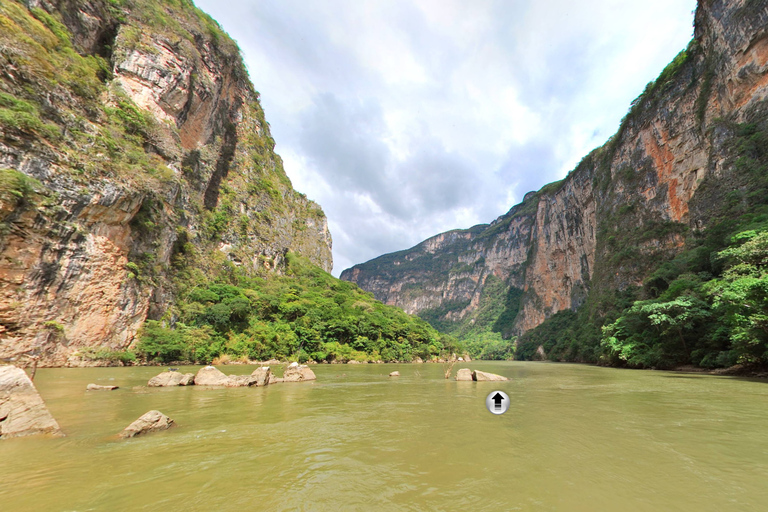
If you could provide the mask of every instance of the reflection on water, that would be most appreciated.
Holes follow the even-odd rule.
[[[472,362],[469,367],[507,375],[511,381],[482,383],[445,381],[440,365],[320,365],[313,368],[319,380],[309,383],[286,383],[263,388],[208,389],[195,387],[144,388],[158,368],[38,369],[36,385],[68,437],[60,439],[35,437],[0,441],[3,475],[0,481],[0,509],[11,511],[125,511],[161,509],[165,511],[306,510],[452,510],[631,511],[725,511],[764,510],[768,508],[768,386],[764,382],[710,376],[622,370],[563,364]],[[115,434],[149,409],[158,409],[177,421],[179,428],[125,441],[116,441]],[[494,416],[485,409],[485,396],[497,388],[511,396],[512,404],[506,415]],[[118,391],[85,392],[89,382],[120,385]],[[249,373],[253,368],[233,365],[226,373]],[[387,377],[392,370],[400,370],[401,378]]]

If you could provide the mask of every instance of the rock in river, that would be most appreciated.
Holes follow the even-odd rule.
[[[238,384],[234,382],[227,376],[213,366],[207,366],[200,369],[195,376],[194,381],[194,385],[207,386],[223,386],[234,387],[238,385]]]
[[[115,390],[120,388],[118,386],[110,385],[99,385],[91,383],[89,384],[88,384],[86,389],[89,391],[100,390]]]
[[[58,424],[51,415],[31,380],[23,370],[14,366],[0,366],[0,439],[38,434],[48,434],[63,435]]]
[[[462,368],[457,371],[457,373],[455,379],[458,381],[474,381],[473,377],[472,372],[470,369],[466,368]]]
[[[264,386],[270,383],[271,372],[270,367],[267,366],[258,368],[252,372],[251,377],[253,381],[252,385],[259,386]]]
[[[284,382],[296,382],[312,380],[316,380],[316,377],[314,373],[308,366],[304,365],[298,366],[289,366],[285,371],[282,380]]]
[[[195,375],[192,373],[183,374],[176,371],[167,371],[159,374],[148,381],[148,387],[155,387],[182,386],[193,385],[195,382]]]
[[[394,371],[388,374],[390,375],[388,376],[393,377],[398,377],[400,376],[400,372],[398,371]]]
[[[472,371],[473,380],[478,381],[506,381],[510,379],[496,374],[479,371]]]
[[[174,426],[174,421],[162,413],[156,410],[151,410],[143,415],[123,430],[119,435],[120,438],[126,439],[150,432],[164,430]]]

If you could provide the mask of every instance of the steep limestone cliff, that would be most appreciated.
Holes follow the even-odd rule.
[[[734,156],[734,142],[739,124],[764,122],[768,113],[768,2],[756,0],[701,0],[695,14],[695,38],[634,103],[616,135],[589,155],[563,180],[526,195],[523,202],[490,224],[441,234],[405,251],[385,255],[342,272],[342,278],[356,283],[386,303],[398,306],[452,332],[467,332],[478,321],[507,336],[528,331],[559,311],[577,310],[587,302],[597,315],[611,295],[642,284],[654,268],[681,251],[688,237],[706,231],[716,219],[728,214],[727,205],[736,205],[741,213],[766,202],[765,191],[752,188],[752,182]]]
[[[261,108],[235,43],[208,17],[187,0],[156,2],[145,0],[11,0],[0,2],[0,358],[39,353],[47,365],[67,364],[79,350],[91,348],[122,350],[132,343],[144,320],[166,316],[185,277],[195,273],[213,276],[238,268],[254,275],[281,271],[287,251],[298,253],[329,272],[331,268],[331,240],[323,210],[294,189],[283,170]]]

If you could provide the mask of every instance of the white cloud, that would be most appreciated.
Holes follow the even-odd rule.
[[[296,188],[320,203],[327,215],[334,240],[334,273],[386,252],[403,249],[439,232],[489,221],[508,210],[526,192],[565,175],[579,160],[614,132],[630,103],[690,39],[694,0],[648,0],[640,4],[617,0],[472,0],[324,0],[320,1],[198,0],[197,5],[211,14],[239,42],[287,170]]]

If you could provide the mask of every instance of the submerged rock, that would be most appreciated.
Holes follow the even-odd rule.
[[[182,373],[175,371],[166,371],[168,372],[163,372],[154,377],[149,380],[147,385],[150,387],[161,387],[180,386],[195,385],[195,374],[191,373],[182,374]]]
[[[467,368],[462,368],[458,370],[456,375],[455,380],[460,381],[472,381],[474,380],[473,375],[471,370]]]
[[[171,418],[156,410],[151,410],[143,415],[123,430],[119,435],[120,438],[125,439],[134,437],[143,434],[156,431],[166,430],[175,424]]]
[[[89,391],[96,390],[115,390],[120,388],[118,386],[110,385],[99,385],[91,383],[89,384],[88,384],[86,389]]]
[[[290,366],[285,370],[282,380],[284,382],[298,382],[303,381],[316,380],[316,377],[314,373],[308,366],[304,365]]]
[[[46,434],[63,435],[59,426],[48,410],[32,382],[23,370],[14,366],[0,366],[0,439],[39,434]]]
[[[472,372],[473,380],[478,381],[506,381],[510,379],[496,374],[486,372],[478,371],[477,370]]]
[[[388,374],[390,375],[388,376],[393,377],[398,377],[400,376],[400,372],[398,371],[394,371]]]

